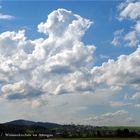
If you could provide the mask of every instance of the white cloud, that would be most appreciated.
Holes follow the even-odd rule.
[[[50,14],[49,15],[47,21],[45,23],[41,22],[38,26],[38,31],[41,32],[46,33],[44,34],[49,34],[49,37],[57,37],[59,38],[63,36],[64,37],[74,40],[80,39],[83,35],[85,31],[89,28],[92,23],[92,22],[79,16],[79,15],[74,14],[70,11],[68,11],[64,9],[59,9],[56,11],[54,11]]]
[[[110,101],[110,105],[113,107],[120,107],[132,105],[132,103],[126,103],[118,101]]]
[[[114,36],[114,40],[111,42],[115,45],[119,44],[118,43],[118,40],[122,38],[124,39],[122,40],[125,42],[121,42],[126,44],[125,46],[131,47],[135,47],[139,44],[140,32],[139,26],[140,26],[139,24],[140,12],[139,13],[140,9],[140,1],[130,0],[126,0],[128,1],[123,2],[118,6],[119,16],[119,20],[127,19],[127,18],[133,21],[134,22],[135,22],[137,23],[133,26],[131,26],[131,30],[127,33],[126,34],[124,37],[122,35],[120,38],[120,35],[117,39],[117,37],[115,38]]]
[[[0,13],[0,20],[10,20],[16,18],[13,16],[9,15]],[[0,8],[1,8],[1,7],[0,6]]]
[[[121,9],[120,15],[119,19],[121,20],[125,18],[128,18],[133,20],[139,18],[140,16],[140,11],[139,13],[140,9],[140,2],[128,2],[128,3],[124,5]]]
[[[121,37],[122,39],[122,34],[124,31],[124,29],[121,29],[114,32],[114,37],[111,43],[112,44],[115,46],[116,46],[120,45]]]
[[[125,120],[127,116],[128,118],[129,113],[125,110],[119,110],[115,112],[110,112],[96,116],[91,117],[87,119],[87,122],[96,126],[97,124],[97,126],[112,125],[122,125],[129,124],[125,122],[124,119],[125,117]]]
[[[134,105],[136,108],[140,108],[140,104],[136,104]]]
[[[126,0],[122,2],[117,6],[118,11],[119,10],[120,10],[124,9],[130,2],[135,2],[137,0]]]
[[[128,42],[128,46],[133,47],[133,46],[137,46],[139,42],[139,39],[138,39],[136,31],[131,31],[125,35],[124,40]]]
[[[120,110],[112,113],[108,113],[101,115],[104,117],[110,118],[114,117],[118,116],[116,117],[123,115],[128,114],[128,112],[124,110]]]
[[[131,99],[136,100],[140,100],[140,92],[138,92],[134,94],[131,98]]]
[[[94,75],[94,81],[99,84],[103,84],[114,87],[118,87],[123,88],[121,87],[127,86],[131,87],[138,86],[140,83],[140,76],[139,74],[140,68],[139,64],[140,58],[139,52],[140,54],[140,48],[138,48],[135,52],[129,55],[121,55],[118,59],[117,61],[112,60],[108,60],[108,62],[103,63],[102,66],[98,67],[94,67],[92,70],[92,74]]]
[[[43,94],[58,94],[75,93],[79,92],[79,87],[82,85],[83,87],[80,91],[82,93],[87,92],[94,89],[90,87],[93,87],[92,79],[90,79],[91,75],[90,71],[93,61],[93,54],[95,49],[95,45],[86,45],[80,41],[86,30],[88,29],[92,22],[64,9],[58,9],[49,14],[47,21],[38,25],[38,30],[44,33],[48,33],[49,37],[32,40],[28,40],[25,36],[25,31],[11,32],[8,31],[0,34],[0,67],[1,77],[0,77],[2,97],[5,97],[9,99],[21,99],[39,96]],[[82,83],[78,81],[83,81]]]
[[[114,33],[114,37],[111,43],[112,44],[115,46],[122,46],[122,45],[124,43],[126,44],[124,45],[123,46],[130,47],[136,47],[139,43],[139,39],[140,35],[139,37],[138,26],[138,22],[136,26],[135,24],[134,30],[127,32],[129,33],[124,34],[124,29],[118,30],[117,29]]]
[[[140,21],[137,21],[137,22],[134,28],[135,28],[135,29],[139,34],[140,32]]]

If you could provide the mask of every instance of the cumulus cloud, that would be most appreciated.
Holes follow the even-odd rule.
[[[46,38],[41,38],[34,40],[30,40],[26,38],[24,30],[16,32],[10,32],[8,31],[0,34],[0,68],[1,74],[0,78],[2,97],[6,97],[8,99],[22,99],[26,98],[39,96],[43,94],[59,94],[74,93],[78,91],[79,84],[83,84],[83,89],[79,92],[85,92],[91,90],[92,82],[90,78],[90,71],[93,61],[93,54],[95,49],[95,45],[86,45],[80,41],[86,30],[88,29],[92,22],[64,9],[58,9],[49,14],[46,22],[41,22],[38,26],[38,31],[47,34]],[[82,83],[78,83],[81,79]],[[91,81],[89,85],[89,80]]]
[[[118,6],[119,16],[119,20],[129,19],[135,23],[136,24],[132,25],[130,31],[123,36],[125,37],[121,36],[121,34],[115,37],[114,38],[112,42],[115,46],[119,42],[118,39],[119,41],[122,37],[122,41],[125,41],[121,43],[125,43],[124,47],[125,46],[132,47],[136,47],[139,43],[140,33],[139,24],[140,12],[139,14],[140,6],[140,1],[130,0],[126,0],[128,1],[123,2]]]
[[[54,11],[50,14],[49,15],[47,21],[43,23],[42,21],[38,26],[38,31],[49,35],[49,37],[59,37],[59,38],[63,36],[64,37],[74,40],[80,39],[83,35],[85,31],[89,28],[92,23],[92,22],[87,19],[85,19],[81,17],[78,15],[74,14],[70,11],[68,11],[63,9],[59,9],[56,11]]]
[[[41,38],[34,40],[30,40],[26,38],[24,30],[16,32],[10,32],[8,31],[0,34],[0,57],[1,65],[0,69],[1,73],[0,79],[2,96],[10,99],[15,97],[22,98],[26,98],[30,97],[30,93],[33,97],[47,93],[57,95],[57,94],[76,93],[94,93],[98,87],[103,89],[106,88],[112,90],[112,89],[119,90],[123,86],[130,84],[139,84],[139,78],[139,48],[133,53],[127,56],[120,56],[117,61],[111,60],[98,67],[93,67],[93,54],[95,50],[95,46],[91,45],[86,45],[80,41],[85,32],[89,27],[92,23],[90,21],[72,13],[73,12],[62,9],[59,9],[52,12],[48,17],[47,22],[41,22],[38,26],[38,31],[49,34],[45,39]],[[29,88],[33,90],[35,94],[31,94]],[[65,26],[60,33],[60,26]],[[122,82],[122,77],[125,77],[123,81]],[[22,89],[18,89],[17,86],[18,86]],[[21,84],[22,82],[22,86],[19,86]],[[118,31],[116,34],[118,35]]]
[[[27,82],[23,81],[18,81],[20,82],[17,82],[13,84],[9,84],[2,86],[1,90],[4,94],[4,98],[5,97],[12,100],[13,99],[18,99],[29,98],[27,99],[32,98],[38,96],[41,94],[41,91],[37,89],[35,89],[32,87],[27,85]]]
[[[138,86],[140,83],[140,76],[138,71],[140,70],[140,64],[139,66],[140,56],[140,48],[138,48],[135,52],[129,55],[122,55],[115,61],[110,59],[108,62],[103,63],[101,67],[95,67],[92,69],[92,73],[94,76],[94,80],[99,84],[104,83],[109,86],[121,88],[125,86],[129,86],[131,87]]]
[[[139,18],[140,16],[139,9],[140,11],[140,2],[139,1],[137,2],[131,2],[131,1],[126,3],[120,8],[121,10],[119,19],[121,20],[125,18],[128,18],[133,20]]]
[[[137,32],[135,31],[131,31],[125,35],[124,40],[128,42],[128,44],[127,45],[131,47],[136,46],[139,44],[139,40],[137,36]]]

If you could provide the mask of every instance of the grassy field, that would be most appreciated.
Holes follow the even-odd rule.
[[[6,137],[4,138],[0,137],[0,140],[140,140],[140,138],[60,138],[54,139],[56,138],[49,139],[45,139],[31,138],[27,137],[29,138],[18,137],[14,138],[15,137]]]
[[[58,139],[47,139],[50,140],[140,140],[140,138],[61,138],[63,139],[60,138]]]

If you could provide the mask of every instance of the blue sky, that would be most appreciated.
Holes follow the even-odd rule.
[[[0,0],[0,66],[0,105],[4,105],[4,107],[0,107],[0,111],[3,112],[0,121],[3,122],[15,119],[23,119],[48,121],[52,121],[60,123],[81,123],[97,125],[139,125],[140,107],[140,91],[139,87],[140,77],[139,73],[140,67],[140,51],[139,47],[140,31],[140,15],[138,11],[140,10],[140,2],[135,0],[119,1],[87,1],[81,0],[73,1],[34,1]],[[123,121],[125,117],[126,121]]]

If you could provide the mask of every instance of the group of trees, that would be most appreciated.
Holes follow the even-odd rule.
[[[38,133],[45,134],[51,133],[51,130],[48,129],[43,127],[33,126],[26,126],[22,125],[24,126],[20,125],[21,126],[17,125],[0,125],[0,136],[5,136],[7,134],[31,134],[29,135],[38,134],[36,135],[40,134]]]
[[[140,135],[140,131],[138,130],[132,129],[134,130],[127,128],[119,128],[119,127],[115,129],[113,129],[110,127],[96,127],[92,126],[78,125],[66,125],[64,126],[60,129],[61,128],[57,129],[56,130],[56,135],[57,137],[57,133],[63,137],[139,137]]]

